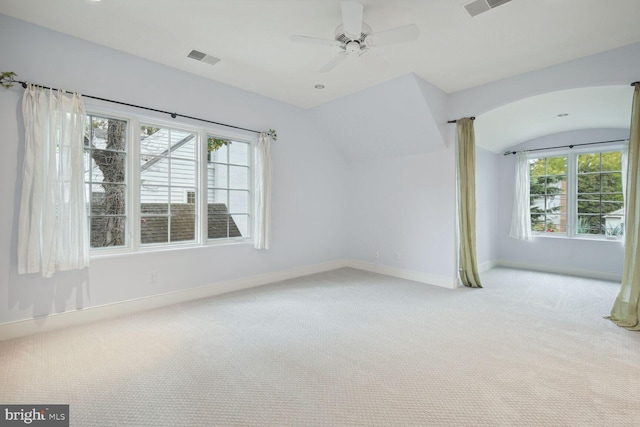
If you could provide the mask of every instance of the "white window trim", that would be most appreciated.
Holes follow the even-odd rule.
[[[577,155],[587,153],[597,153],[611,151],[622,151],[624,147],[624,143],[618,141],[617,143],[577,147],[572,148],[544,150],[529,152],[527,157],[529,160],[550,157],[567,156],[567,233],[548,233],[532,231],[532,238],[570,239],[594,241],[602,241],[615,242],[619,243],[622,239],[610,239],[603,235],[577,234],[575,225],[577,221]]]
[[[253,244],[252,226],[255,215],[253,203],[254,190],[253,185],[255,165],[254,151],[258,138],[243,132],[236,132],[212,125],[196,126],[180,120],[168,121],[154,117],[131,113],[124,113],[91,105],[87,109],[87,114],[127,121],[128,126],[126,146],[128,163],[125,168],[127,191],[127,204],[125,212],[128,226],[125,245],[120,247],[90,248],[90,258],[98,258],[154,252],[233,244]],[[139,129],[142,124],[194,132],[199,137],[196,160],[198,165],[196,182],[199,186],[196,190],[196,210],[200,216],[195,226],[196,240],[188,242],[174,242],[142,245],[140,241],[140,134]],[[207,135],[213,135],[217,137],[249,144],[249,236],[217,239],[208,239],[207,234],[207,143]]]

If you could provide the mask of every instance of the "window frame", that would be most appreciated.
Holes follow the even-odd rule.
[[[567,156],[567,194],[566,198],[567,204],[567,233],[549,233],[536,231],[532,230],[532,236],[536,237],[585,240],[608,241],[620,242],[625,235],[612,239],[603,234],[577,234],[578,202],[577,182],[578,180],[578,155],[585,154],[596,154],[615,151],[623,152],[626,143],[617,142],[612,144],[603,145],[594,150],[594,146],[586,147],[580,147],[568,148],[560,150],[549,150],[529,152],[527,156],[528,160],[553,157]]]
[[[195,126],[184,121],[170,121],[155,117],[101,108],[97,106],[87,106],[86,117],[95,116],[127,121],[126,148],[125,183],[127,190],[125,214],[128,226],[125,233],[126,245],[117,247],[90,247],[90,258],[98,257],[212,246],[234,244],[248,244],[253,242],[252,227],[255,216],[253,200],[255,191],[254,184],[255,158],[254,153],[258,138],[245,132],[233,131],[212,125]],[[141,137],[139,128],[143,125],[174,129],[196,133],[197,140],[196,153],[196,214],[195,237],[194,241],[141,244],[140,179]],[[207,235],[207,135],[214,135],[219,138],[246,143],[249,151],[248,174],[249,211],[248,236],[213,239],[209,239]],[[89,222],[92,218],[88,214]]]

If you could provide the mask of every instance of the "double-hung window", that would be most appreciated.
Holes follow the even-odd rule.
[[[84,139],[85,186],[87,206],[88,222],[90,229],[90,248],[125,247],[129,245],[129,186],[128,164],[130,160],[128,145],[129,122],[125,120],[89,114],[87,118]]]
[[[540,235],[562,235],[568,237],[592,237],[603,236],[614,238],[622,236],[624,228],[624,208],[622,180],[622,151],[616,147],[595,151],[570,152],[546,156],[530,157],[530,207],[532,231]]]
[[[140,127],[139,183],[140,245],[155,244],[165,244],[179,242],[193,242],[197,240],[197,207],[195,195],[198,191],[198,134],[192,131],[165,127],[157,127],[152,124],[145,124]]]
[[[253,140],[216,133],[203,129],[171,126],[151,121],[142,121],[136,117],[118,118],[103,114],[89,114],[85,131],[85,186],[92,250],[125,252],[146,249],[206,244],[229,240],[243,240],[249,237],[252,223],[252,162]]]

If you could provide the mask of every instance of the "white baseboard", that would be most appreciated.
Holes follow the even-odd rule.
[[[389,266],[369,263],[351,259],[346,261],[347,267],[358,269],[385,275],[419,282],[433,285],[450,289],[455,289],[455,278],[431,274]]]
[[[493,260],[479,264],[478,267],[478,272],[481,273],[489,270],[497,266],[498,266],[498,262]]]
[[[337,269],[347,266],[347,260],[339,260],[330,262],[240,279],[212,284],[200,287],[151,296],[114,303],[44,316],[35,318],[0,324],[0,341],[9,339],[68,327],[116,317],[123,315],[147,310],[235,291]]]
[[[567,267],[542,264],[538,264],[509,260],[498,260],[493,263],[495,267],[503,267],[537,271],[550,273],[567,275],[590,278],[617,282],[621,282],[622,278],[622,274],[612,273],[583,269]]]

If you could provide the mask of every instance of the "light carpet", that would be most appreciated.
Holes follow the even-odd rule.
[[[299,426],[313,425],[440,426],[618,426],[640,425],[640,333],[623,330],[606,319],[619,287],[616,283],[508,269],[495,269],[483,274],[483,289],[446,289],[351,269],[338,270],[82,326],[0,342],[0,404],[70,404],[71,426],[224,426],[247,425]]]

